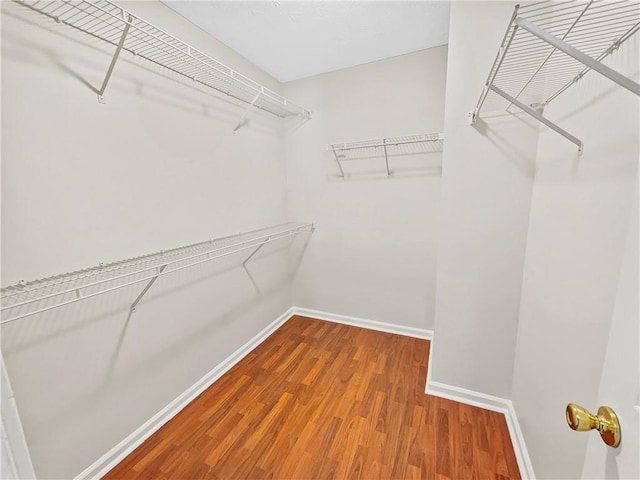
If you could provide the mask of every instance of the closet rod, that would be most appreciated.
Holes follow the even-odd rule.
[[[7,305],[3,305],[0,310],[5,311],[62,295],[77,294],[74,298],[1,320],[0,324],[8,323],[50,310],[122,288],[146,281],[150,284],[159,277],[216,259],[232,255],[245,250],[261,246],[267,243],[304,233],[313,231],[315,227],[313,222],[282,230],[263,234],[247,240],[226,245],[197,254],[166,261],[163,257],[164,251],[143,258],[151,260],[158,260],[158,264],[145,268],[69,288],[56,292],[45,294]],[[155,269],[155,273],[111,287],[82,295],[79,291],[83,289],[97,286],[134,275],[148,272]],[[38,290],[38,288],[24,290],[21,284],[2,289],[2,298],[3,302],[9,297]],[[167,267],[176,263],[196,259],[204,256],[208,257],[188,264],[167,269]],[[174,256],[180,251],[186,251],[203,244],[200,243],[172,250]],[[94,272],[107,271],[115,264],[110,264],[95,268]],[[225,241],[225,237],[210,241],[215,242]],[[48,289],[51,285],[45,284],[40,288]],[[50,279],[35,281],[45,283]],[[140,257],[130,260],[135,263]],[[135,302],[139,301],[142,295],[139,295]],[[118,266],[124,262],[117,262]],[[143,294],[149,289],[145,288]],[[73,271],[69,276],[74,276]],[[8,295],[3,294],[8,291]]]

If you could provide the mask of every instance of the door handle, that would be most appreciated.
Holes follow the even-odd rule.
[[[601,406],[598,410],[597,415],[593,415],[585,408],[577,404],[569,403],[566,408],[566,421],[570,428],[576,431],[581,431],[598,430],[602,439],[606,445],[615,448],[619,446],[621,439],[621,430],[617,416],[611,407]]]

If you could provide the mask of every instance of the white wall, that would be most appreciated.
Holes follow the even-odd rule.
[[[435,327],[430,380],[501,397],[510,396],[521,287],[529,214],[538,128],[534,122],[522,114],[483,115],[473,127],[469,125],[467,115],[475,106],[513,11],[514,2],[452,2],[451,9],[445,116],[445,143],[440,211]]]
[[[2,346],[38,476],[63,479],[77,474],[197,380],[291,305],[436,330],[431,369],[432,380],[514,400],[538,478],[579,478],[590,436],[571,433],[564,423],[564,405],[571,400],[593,408],[606,382],[601,376],[607,353],[609,325],[626,312],[630,271],[621,268],[637,170],[638,102],[631,95],[592,73],[552,103],[545,113],[585,141],[585,155],[577,157],[574,145],[521,114],[484,115],[473,128],[466,119],[476,103],[515,2],[452,2],[450,45],[296,81],[283,86],[161,4],[154,2],[126,3],[128,8],[313,111],[311,122],[281,121],[254,111],[249,124],[234,136],[230,133],[245,107],[125,55],[117,66],[103,106],[97,103],[94,91],[104,76],[112,51],[12,3],[2,3],[2,285],[6,285],[264,226],[292,219],[318,223],[291,291],[292,260],[283,248],[266,249],[252,267],[259,293],[234,259],[158,280],[129,323],[126,311],[140,289],[127,289],[2,327]],[[445,153],[392,160],[393,176],[385,178],[382,158],[344,163],[349,176],[342,180],[326,144],[445,130]],[[623,47],[612,61],[615,68],[638,77],[637,44]],[[586,477],[602,468],[601,463],[584,465]]]
[[[312,111],[313,120],[298,128],[290,128],[287,133],[286,149],[287,167],[287,204],[289,217],[317,221],[318,228],[310,244],[296,279],[294,301],[297,306],[432,330],[436,261],[437,220],[439,205],[441,152],[390,159],[391,176],[387,179],[384,157],[342,162],[347,178],[338,177],[339,170],[332,154],[324,149],[330,144],[442,131],[446,66],[446,46],[431,49],[300,80],[285,84],[285,94],[296,99]]]
[[[107,104],[98,104],[94,90],[100,86],[114,50],[9,1],[2,4],[2,285],[39,278],[278,223],[286,220],[283,123],[267,113],[251,112],[249,124],[234,135],[230,134],[246,107],[125,54],[118,63],[106,93]],[[257,292],[235,258],[160,278],[152,287],[127,325],[127,310],[143,286],[121,290],[3,326],[2,347],[37,475],[42,478],[70,478],[83,470],[291,306],[289,258],[277,245],[263,250],[250,267],[261,292]],[[277,82],[158,2],[125,2],[128,9],[270,87],[279,88]]]
[[[637,97],[598,74],[592,72],[546,107],[545,115],[585,142],[584,154],[578,158],[574,144],[546,128],[541,130],[533,194],[514,371],[512,397],[538,478],[580,478],[589,436],[576,434],[565,425],[564,410],[567,403],[574,402],[596,411],[598,406],[596,401],[614,311],[630,211],[637,197],[634,193],[639,154],[640,109]],[[639,81],[639,39],[637,35],[606,61],[612,68]]]
[[[4,186],[3,221],[12,227],[2,244],[12,255],[4,255],[3,280],[8,283],[115,260],[160,249],[282,221],[284,217],[282,122],[267,113],[251,113],[252,127],[229,135],[246,106],[228,98],[124,53],[106,91],[106,105],[99,105],[92,89],[101,84],[114,49],[8,1],[3,10],[3,103],[4,111],[3,174],[7,177]],[[127,2],[125,7],[229,63],[274,88],[278,83],[159,2]],[[266,188],[261,179],[271,180],[278,188]],[[43,232],[47,232],[48,248],[42,248]],[[28,175],[29,182],[16,181]]]

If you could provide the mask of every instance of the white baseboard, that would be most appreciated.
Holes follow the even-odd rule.
[[[433,331],[381,322],[360,318],[296,307],[292,307],[274,321],[209,372],[164,408],[77,476],[74,480],[97,479],[102,477],[198,396],[260,344],[290,318],[295,314],[353,326],[429,340],[433,338]],[[431,381],[429,368],[425,393],[500,412],[505,415],[521,474],[523,480],[534,480],[534,474],[514,408],[510,400],[500,398],[436,382]]]
[[[155,432],[184,408],[199,395],[261,343],[290,318],[294,315],[300,315],[381,331],[420,338],[430,339],[434,335],[431,331],[373,321],[364,319],[300,308],[292,307],[214,368],[164,408],[77,476],[74,480],[99,479],[107,473]]]
[[[161,427],[171,419],[212,384],[235,365],[283,324],[294,314],[291,308],[274,321],[209,372],[159,412],[132,433],[99,459],[78,475],[74,480],[95,479],[101,478]]]
[[[379,331],[429,340],[433,338],[433,331],[424,329],[376,321],[355,317],[332,313],[299,307],[292,307],[293,314],[303,316],[364,328]]]
[[[505,417],[521,476],[523,480],[535,480],[535,476],[532,465],[524,439],[513,404],[511,400],[482,393],[434,381],[431,380],[431,348],[430,352],[428,373],[426,387],[427,394],[498,412],[503,413]]]

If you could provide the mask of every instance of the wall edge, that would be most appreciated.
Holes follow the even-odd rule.
[[[535,475],[529,454],[514,406],[511,400],[435,381],[431,380],[431,349],[430,349],[427,378],[425,392],[426,394],[497,412],[504,414],[522,480],[535,480]]]
[[[294,306],[292,309],[294,315],[304,316],[332,322],[384,332],[417,338],[431,340],[433,337],[433,331],[431,330],[376,321],[362,318],[299,307]]]

